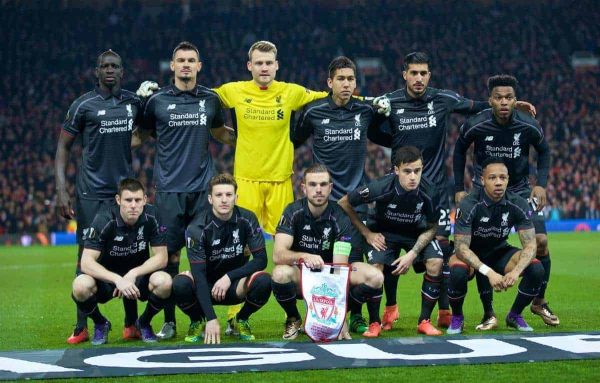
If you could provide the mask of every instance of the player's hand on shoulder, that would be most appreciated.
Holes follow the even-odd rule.
[[[305,265],[311,269],[315,270],[316,269],[320,269],[324,266],[324,262],[321,256],[312,254],[307,254],[303,257],[303,261]]]
[[[138,96],[146,98],[147,97],[151,96],[154,92],[155,91],[159,89],[158,83],[151,81],[144,81],[137,90],[136,93]]]
[[[466,197],[467,193],[468,192],[462,191],[455,193],[455,203],[458,204]]]
[[[545,188],[544,188],[540,186],[536,186],[532,188],[531,198],[534,202],[535,200],[535,206],[536,206],[535,210],[538,211],[542,210],[546,204],[547,200],[546,192]]]
[[[523,112],[528,113],[533,117],[535,117],[537,113],[536,109],[534,105],[526,101],[517,101],[515,105],[515,108]]]
[[[372,104],[375,108],[378,114],[384,114],[388,118],[391,112],[391,103],[388,97],[384,95],[383,96],[375,97],[373,100]]]
[[[217,319],[214,319],[207,322],[205,328],[204,344],[220,344],[220,327],[219,323]]]

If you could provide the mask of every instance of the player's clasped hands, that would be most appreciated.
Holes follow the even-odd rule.
[[[367,243],[372,246],[375,250],[379,251],[383,251],[387,249],[385,238],[382,233],[369,232],[366,236]]]
[[[135,277],[133,279],[126,274],[124,277],[122,277],[117,281],[115,290],[113,291],[113,295],[121,298],[124,297],[130,299],[136,299],[140,297],[140,292],[135,283]]]
[[[490,283],[494,290],[494,291],[499,292],[503,290],[506,290],[505,282],[504,281],[504,276],[501,275],[497,273],[492,270],[488,273],[488,278]]]
[[[225,275],[219,279],[213,286],[212,291],[211,289],[211,294],[214,299],[219,302],[224,300],[227,291],[231,285],[231,281],[227,274]]]
[[[217,319],[214,319],[207,322],[205,328],[204,344],[220,344],[220,327],[219,323]]]
[[[504,275],[503,280],[504,288],[507,289],[511,287],[515,284],[519,277],[519,274],[513,271],[510,272]]]

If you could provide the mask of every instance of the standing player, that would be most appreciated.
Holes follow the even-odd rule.
[[[268,301],[271,290],[271,282],[269,274],[262,272],[267,265],[267,258],[263,234],[256,217],[252,212],[235,205],[237,198],[237,186],[233,177],[227,174],[221,174],[212,178],[209,184],[208,201],[212,208],[203,212],[187,229],[187,248],[191,271],[180,274],[173,279],[173,295],[178,305],[191,319],[190,329],[185,340],[191,342],[198,342],[203,335],[205,344],[220,344],[220,327],[212,305],[231,305],[246,302],[234,319],[234,330],[242,340],[254,340],[248,321],[249,317]],[[250,261],[244,252],[246,245],[250,250],[252,257]],[[202,321],[206,320],[204,334]]]
[[[327,97],[312,102],[306,105],[291,136],[293,142],[296,147],[302,144],[312,135],[313,139],[313,162],[325,165],[331,175],[333,186],[330,198],[335,202],[367,181],[364,168],[367,154],[367,135],[372,133],[385,117],[375,112],[372,105],[352,97],[356,88],[356,66],[349,58],[341,56],[336,58],[329,64],[327,84],[331,91]],[[351,313],[349,330],[363,334],[368,328],[360,312],[360,306],[359,310]],[[361,236],[356,232],[353,236],[352,252],[349,258],[349,263],[363,261]],[[358,212],[361,219],[366,222],[367,206],[363,205]]]
[[[137,122],[140,111],[140,99],[132,92],[120,89],[124,71],[121,58],[115,51],[109,50],[98,55],[95,73],[98,82],[95,89],[79,97],[70,107],[59,137],[55,159],[55,177],[57,196],[57,208],[60,215],[67,219],[77,218],[77,229],[78,257],[76,273],[80,273],[80,263],[83,246],[82,234],[88,230],[96,214],[103,208],[114,205],[118,182],[129,176],[132,171],[131,147],[133,127]],[[82,138],[83,154],[77,177],[75,204],[73,209],[67,188],[66,177],[66,168],[73,143],[79,134]],[[125,328],[123,334],[124,339],[137,338],[134,323],[137,316],[137,302],[124,300],[125,308]],[[78,310],[76,327],[67,342],[74,345],[89,339],[86,317]]]
[[[441,335],[440,331],[435,328],[430,322],[431,313],[439,297],[442,277],[442,267],[443,255],[438,242],[434,239],[438,223],[438,211],[434,207],[430,196],[425,192],[421,181],[423,166],[421,152],[414,146],[405,146],[396,151],[393,158],[394,172],[357,189],[342,198],[339,203],[349,216],[353,224],[363,236],[368,244],[367,251],[368,261],[382,271],[387,267],[390,271],[390,275],[396,277],[407,272],[413,264],[415,272],[424,272],[421,293],[421,311],[418,321],[417,332],[427,335]],[[375,213],[366,226],[359,218],[354,208],[375,201]],[[407,251],[404,256],[398,257],[401,250]]]
[[[81,274],[73,281],[73,297],[81,312],[90,317],[95,322],[95,330],[92,345],[99,345],[107,342],[111,324],[100,312],[97,303],[105,303],[116,296],[136,303],[137,299],[148,301],[145,311],[135,322],[135,329],[144,342],[157,342],[156,337],[152,330],[150,323],[153,317],[162,307],[171,294],[171,278],[166,272],[158,271],[167,265],[167,253],[164,229],[160,227],[154,213],[154,208],[146,203],[146,196],[142,184],[136,179],[124,179],[119,183],[118,193],[115,197],[118,206],[112,206],[97,214],[90,228],[84,235],[85,243],[81,261]],[[148,251],[151,246],[154,254],[151,258]]]
[[[406,82],[406,87],[395,91],[387,95],[391,103],[391,113],[389,119],[391,134],[390,140],[393,158],[394,152],[405,145],[413,145],[420,149],[423,155],[423,176],[432,182],[435,192],[432,196],[435,207],[439,209],[439,224],[436,236],[444,253],[444,276],[438,316],[438,326],[447,327],[450,323],[450,314],[446,292],[446,286],[448,274],[447,261],[452,251],[452,245],[448,240],[450,233],[450,211],[447,176],[445,170],[445,148],[448,120],[451,113],[457,113],[469,115],[475,114],[488,107],[487,102],[469,100],[452,91],[428,87],[431,76],[429,56],[423,52],[414,52],[404,56],[403,77]],[[398,318],[396,299],[397,279],[386,270],[386,307],[382,323],[384,327],[390,327],[392,322]],[[527,110],[536,111],[531,104],[522,102],[520,106]]]
[[[314,164],[305,171],[302,186],[305,197],[287,206],[280,220],[274,242],[273,258],[275,265],[272,278],[273,294],[286,313],[286,320],[283,338],[289,341],[297,337],[302,323],[296,302],[300,289],[300,269],[294,265],[302,260],[310,269],[320,269],[324,263],[348,263],[348,258],[351,252],[353,229],[350,221],[338,204],[329,201],[332,186],[331,177],[325,166],[320,164]],[[382,293],[383,275],[373,266],[360,262],[353,262],[350,277],[350,288],[348,302],[351,310],[369,300],[379,301]],[[365,336],[377,336],[380,332],[375,330],[381,327],[377,311],[371,314],[372,322]],[[339,338],[350,339],[345,325]]]
[[[545,270],[545,274],[539,295],[532,302],[531,311],[542,318],[547,325],[557,326],[560,319],[551,311],[545,298],[545,292],[549,278],[551,265],[543,209],[546,203],[546,188],[550,162],[550,150],[538,121],[525,113],[515,110],[517,81],[513,76],[498,75],[488,78],[489,102],[491,108],[467,120],[461,128],[454,152],[455,196],[457,203],[466,195],[464,188],[464,173],[467,149],[474,143],[474,165],[475,173],[473,179],[475,188],[481,188],[482,162],[491,155],[504,159],[510,176],[508,186],[509,191],[529,200],[536,213],[532,219],[535,229],[537,244],[537,257],[541,262]],[[537,153],[537,184],[532,189],[529,183],[529,153],[532,145]],[[493,315],[493,309],[484,314],[487,318]]]
[[[456,254],[450,258],[450,283],[448,292],[453,313],[451,324],[447,331],[448,334],[460,334],[464,326],[464,318],[462,308],[467,289],[468,278],[476,270],[485,277],[496,291],[506,290],[514,285],[522,273],[523,277],[518,287],[518,293],[506,319],[506,324],[520,331],[534,331],[521,316],[522,311],[538,294],[543,279],[544,271],[540,261],[535,258],[536,249],[535,232],[530,219],[532,212],[526,200],[506,190],[510,180],[509,171],[503,160],[497,157],[489,157],[480,163],[482,171],[480,178],[481,187],[475,190],[461,201],[457,215],[455,233]],[[513,226],[517,230],[523,249],[519,249],[508,244],[507,239]]]
[[[209,133],[222,142],[229,143],[233,142],[227,130],[223,125],[223,117],[221,105],[215,92],[197,83],[197,75],[202,66],[196,46],[185,41],[178,44],[173,51],[170,67],[174,75],[174,83],[164,87],[148,98],[144,106],[142,127],[145,134],[149,133],[156,137],[157,148],[154,171],[156,186],[156,204],[159,222],[167,227],[167,242],[169,257],[169,263],[166,271],[172,276],[178,275],[180,252],[185,243],[185,229],[207,206],[206,190],[208,182],[214,174],[214,166],[208,149]],[[174,306],[168,304],[165,308],[165,324],[157,335],[163,339],[172,338],[176,333]]]

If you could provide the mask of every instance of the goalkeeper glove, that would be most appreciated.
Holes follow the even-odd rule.
[[[152,81],[144,81],[137,90],[136,93],[138,96],[146,98],[147,97],[151,96],[154,92],[154,91],[159,89],[159,87],[157,83]]]
[[[384,114],[388,118],[391,112],[391,105],[390,101],[388,97],[384,95],[385,96],[381,96],[374,98],[372,104],[376,109],[379,114]]]

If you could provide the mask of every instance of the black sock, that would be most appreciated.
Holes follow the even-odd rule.
[[[87,315],[81,311],[78,305],[76,307],[77,322],[76,325],[74,332],[76,335],[80,333],[83,329],[87,328]]]
[[[148,295],[148,301],[145,309],[141,316],[139,317],[139,321],[140,325],[149,325],[152,319],[163,307],[167,299],[163,299],[154,294],[151,291]]]
[[[432,276],[425,273],[423,277],[422,287],[421,294],[421,312],[418,321],[419,324],[422,320],[430,319],[431,313],[437,302],[439,297],[442,277],[441,275],[436,276]]]
[[[383,292],[381,288],[377,289],[371,287],[363,283],[355,286],[350,289],[348,303],[349,301],[349,306],[354,305],[359,309],[353,312],[351,307],[351,312],[360,314],[362,305],[366,301],[369,312],[369,323],[381,322],[379,315],[379,306],[381,298]],[[372,302],[376,305],[370,304]]]
[[[137,299],[131,299],[123,298],[123,305],[125,313],[124,325],[127,327],[134,325],[136,320],[138,316]]]
[[[257,311],[267,303],[271,293],[271,279],[269,274],[262,272],[252,279],[246,297],[246,301],[237,315],[237,320],[247,320],[253,313]]]
[[[82,313],[91,319],[92,319],[95,324],[102,324],[108,321],[100,312],[95,294],[87,300],[83,302],[78,302],[73,296],[73,299],[79,308]]]
[[[468,286],[468,272],[469,268],[463,264],[454,264],[450,269],[450,274],[448,291],[449,303],[452,308],[452,315],[463,315],[463,305]]]
[[[293,318],[300,319],[300,315],[297,308],[296,299],[296,284],[292,282],[285,283],[283,284],[272,281],[272,288],[273,294],[280,305],[284,310],[288,318]]]
[[[488,277],[479,273],[476,273],[476,280],[481,303],[484,311],[484,315],[483,319],[484,321],[493,316],[496,316],[493,307],[493,289],[489,281]]]
[[[176,323],[175,314],[175,303],[171,300],[166,300],[164,304],[164,322],[171,322]],[[175,262],[169,262],[163,271],[167,272],[173,279],[179,272],[179,268],[180,262],[179,261]]]
[[[529,305],[534,298],[538,296],[541,284],[544,277],[544,269],[541,263],[535,259],[524,271],[522,279],[518,287],[518,293],[510,311],[516,314],[521,314],[524,308]]]
[[[388,265],[384,265],[384,271],[383,269],[384,279],[384,289],[386,297],[386,306],[392,306],[397,304],[397,290],[399,275],[394,275],[391,273],[395,268]]]
[[[541,263],[544,268],[544,274],[541,287],[540,286],[540,291],[537,297],[538,298],[542,300],[546,299],[545,298],[545,293],[550,276],[551,264],[550,254],[546,255],[548,256],[544,256],[537,258]]]
[[[204,315],[195,295],[195,289],[193,281],[189,277],[182,275],[177,275],[172,282],[172,291],[170,300],[174,303],[193,321],[199,321],[203,319]]]
[[[440,294],[438,301],[438,310],[449,310],[449,302],[447,293],[449,281],[450,274],[450,270],[448,262],[450,257],[454,251],[454,245],[453,241],[448,241],[447,237],[437,241],[440,245],[443,255],[442,275],[443,277],[441,281]]]

